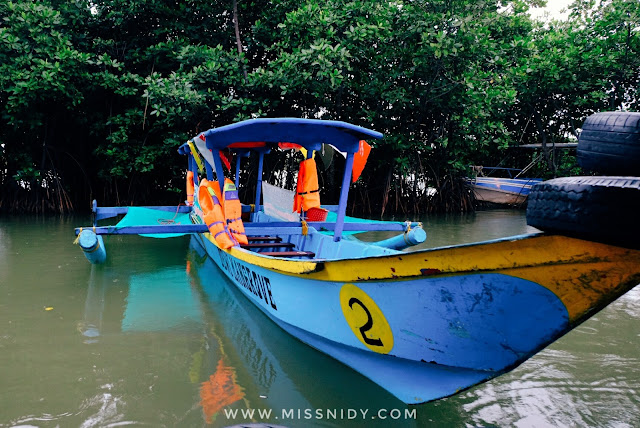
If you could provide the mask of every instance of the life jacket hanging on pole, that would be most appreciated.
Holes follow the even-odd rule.
[[[320,208],[320,196],[316,163],[314,159],[310,158],[300,162],[299,172],[297,180],[296,193],[294,199],[293,212],[297,212],[300,213],[305,212],[312,208]]]
[[[195,188],[194,183],[194,172],[190,170],[188,172],[187,170],[186,181],[187,201],[187,205],[189,206],[193,206],[194,200],[194,192]]]
[[[223,193],[223,207],[227,228],[235,240],[240,244],[248,244],[248,240],[245,231],[241,217],[242,213],[242,207],[235,184],[229,178],[225,178]]]
[[[237,244],[230,234],[226,227],[226,222],[222,206],[218,197],[212,185],[212,183],[203,178],[198,189],[198,201],[203,213],[203,219],[210,233],[213,235],[216,242],[222,249],[227,249]]]

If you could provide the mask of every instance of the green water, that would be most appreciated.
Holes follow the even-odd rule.
[[[0,217],[0,426],[71,427],[160,426],[228,426],[252,421],[247,411],[254,410],[253,422],[272,412],[267,422],[287,426],[404,426],[631,427],[640,425],[640,286],[513,371],[453,397],[422,405],[407,407],[379,387],[344,366],[288,336],[243,298],[187,237],[160,240],[137,237],[106,237],[108,260],[104,266],[91,266],[73,242],[73,227],[88,224],[89,218]],[[514,235],[529,232],[521,211],[485,211],[470,215],[434,216],[423,219],[431,247]]]

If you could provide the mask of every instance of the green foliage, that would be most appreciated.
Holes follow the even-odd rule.
[[[101,203],[155,203],[176,195],[183,183],[183,160],[174,154],[180,144],[198,132],[245,118],[265,116],[293,116],[343,120],[380,130],[386,137],[375,146],[354,200],[367,201],[372,210],[424,211],[469,209],[471,201],[461,182],[471,164],[498,164],[510,146],[542,142],[546,147],[575,137],[585,116],[597,111],[624,108],[638,110],[640,57],[640,4],[635,0],[575,0],[568,21],[539,23],[526,14],[530,5],[540,5],[540,0],[457,0],[371,2],[360,0],[297,1],[287,0],[237,0],[239,41],[235,33],[232,2],[147,0],[42,1],[15,0],[0,4],[0,185],[9,198],[18,198],[28,190],[50,198],[52,181],[62,193],[68,189],[74,206],[85,206],[88,199],[99,196]],[[549,175],[574,171],[571,157],[555,157],[544,150]],[[435,199],[428,187],[437,187],[442,190]],[[0,199],[0,209],[11,209],[4,200]]]

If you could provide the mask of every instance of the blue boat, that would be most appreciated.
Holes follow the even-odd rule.
[[[199,244],[245,297],[285,331],[364,375],[406,403],[417,404],[449,396],[513,369],[640,282],[640,251],[559,234],[536,233],[483,242],[408,252],[405,247],[423,241],[426,236],[419,223],[379,222],[352,219],[346,216],[348,192],[354,176],[354,164],[362,166],[362,141],[383,138],[380,133],[344,122],[285,118],[279,119],[255,119],[208,130],[180,147],[179,152],[188,157],[187,190],[189,206],[148,208],[158,219],[171,218],[174,224],[159,224],[148,217],[136,222],[134,209],[94,206],[96,222],[122,213],[135,216],[124,224],[78,228],[76,235],[89,231],[97,237],[107,234],[194,234]],[[264,156],[272,151],[295,144],[306,152],[306,162],[326,143],[347,154],[338,206],[305,207],[308,201],[302,199],[299,220],[285,220],[267,212],[261,196]],[[233,207],[239,181],[240,161],[248,156],[257,156],[258,171],[255,199],[241,206],[243,221],[228,212],[222,221],[218,209]],[[397,238],[371,244],[355,239],[348,234],[377,230],[398,231]],[[235,181],[225,181],[222,150],[236,153]],[[310,193],[299,182],[294,199]],[[326,218],[310,218],[311,211],[329,211]],[[94,248],[89,241],[82,248]],[[290,205],[281,209],[291,213]]]
[[[483,202],[488,202],[494,204],[519,206],[525,203],[532,187],[543,180],[539,178],[522,178],[512,177],[511,174],[522,170],[511,168],[485,167],[473,167],[478,171],[494,171],[507,172],[510,177],[496,177],[479,175],[469,180],[477,200]]]
[[[542,179],[518,179],[490,177],[476,177],[472,182],[473,189],[477,200],[485,202],[489,202],[497,204],[516,205],[520,205],[524,203],[533,185],[543,181]]]

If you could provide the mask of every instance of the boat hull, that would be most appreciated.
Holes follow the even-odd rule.
[[[526,201],[531,188],[534,184],[540,182],[540,179],[510,179],[487,177],[476,177],[472,184],[475,195],[478,201],[507,205],[521,205]]]
[[[477,200],[483,202],[487,202],[504,205],[518,205],[522,204],[527,200],[528,196],[523,194],[502,191],[474,186],[473,190]]]
[[[198,237],[208,254],[244,295],[282,328],[305,343],[330,355],[371,379],[406,403],[420,403],[448,396],[512,369],[638,283],[639,252],[559,236],[533,235],[514,239],[389,256],[345,260],[300,262],[271,259],[239,249],[220,250],[207,233]]]

